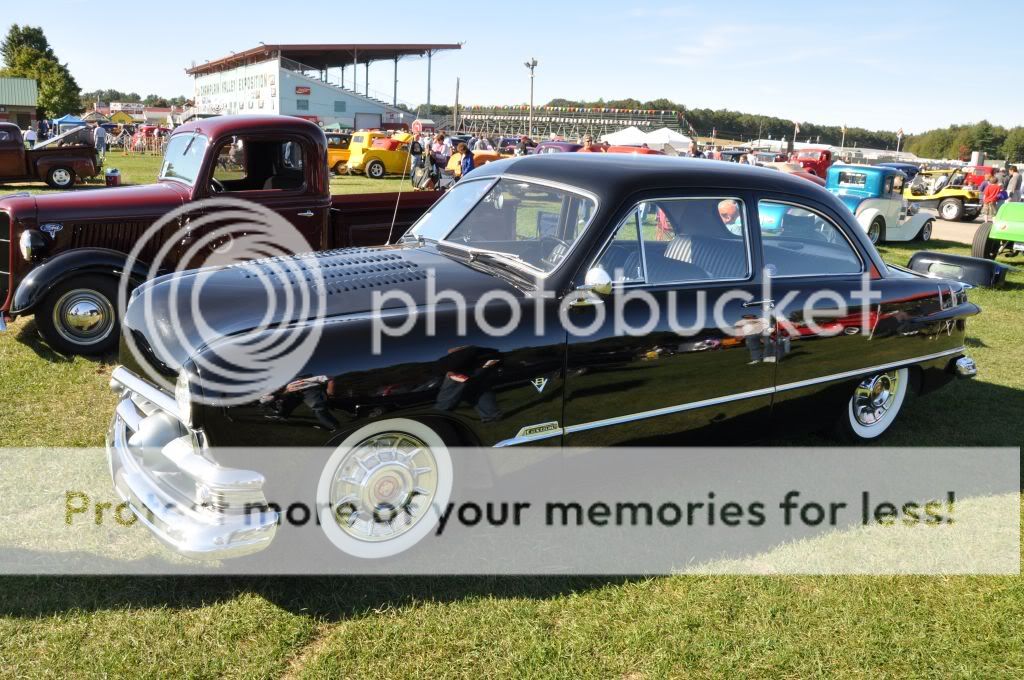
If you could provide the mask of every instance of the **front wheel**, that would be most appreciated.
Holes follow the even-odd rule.
[[[57,189],[65,189],[70,187],[74,184],[75,176],[74,171],[67,167],[59,166],[50,169],[47,173],[46,178],[46,183],[51,187]]]
[[[415,546],[433,530],[452,495],[454,473],[451,454],[445,440],[437,431],[423,423],[409,419],[395,418],[370,423],[351,434],[333,451],[322,471],[317,487],[317,510],[321,526],[328,540],[342,552],[359,558],[379,558],[393,556]]]
[[[47,296],[35,314],[38,330],[54,350],[67,355],[83,354],[88,355],[104,354],[114,349],[119,337],[119,321],[116,316],[117,280],[101,276],[85,276],[75,278],[59,283]]]
[[[994,260],[998,253],[1000,246],[1000,241],[989,239],[991,224],[986,222],[980,225],[975,232],[972,243],[972,257]]]
[[[840,421],[840,434],[846,439],[865,441],[875,439],[884,433],[897,418],[907,393],[910,372],[905,367],[865,378],[856,387],[848,403],[844,414]]]
[[[384,164],[378,160],[373,160],[367,166],[366,173],[369,178],[376,179],[384,178],[386,171]]]
[[[964,209],[963,202],[958,199],[952,198],[946,198],[941,201],[938,207],[939,214],[945,221],[960,221],[964,216]]]

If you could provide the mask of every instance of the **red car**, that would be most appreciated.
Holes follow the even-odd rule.
[[[834,160],[832,152],[827,149],[816,149],[811,148],[795,151],[790,161],[801,165],[806,172],[821,177],[825,177],[828,169],[832,164]]]
[[[967,166],[963,168],[965,176],[965,183],[975,187],[979,187],[991,173],[995,172],[997,168],[990,166],[979,165],[977,166]]]

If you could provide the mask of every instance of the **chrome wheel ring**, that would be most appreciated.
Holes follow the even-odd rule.
[[[868,236],[869,240],[872,244],[877,244],[879,240],[881,231],[881,224],[877,221],[873,221],[869,228],[868,232]]]
[[[877,426],[884,418],[897,401],[900,385],[900,375],[898,371],[893,371],[874,376],[861,382],[855,390],[852,406],[852,413],[858,424],[865,427]]]
[[[390,431],[373,435],[359,442],[346,453],[333,472],[329,493],[330,508],[335,522],[347,536],[361,541],[376,542],[392,540],[408,532],[427,516],[438,490],[439,483],[438,464],[429,445],[418,437],[407,433]]]
[[[952,221],[956,219],[957,214],[958,210],[955,203],[947,203],[942,206],[942,211],[941,209],[943,219],[948,221]]]
[[[99,292],[89,289],[75,289],[66,292],[59,298],[53,308],[52,323],[57,332],[64,340],[77,345],[92,345],[103,341],[111,332],[114,326],[115,313],[111,302]]]
[[[52,171],[51,177],[54,183],[60,186],[65,186],[71,183],[72,179],[71,172],[63,168],[59,168]]]

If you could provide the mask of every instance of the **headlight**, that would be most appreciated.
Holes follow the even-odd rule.
[[[19,243],[22,256],[27,262],[42,256],[46,248],[46,241],[41,233],[35,230],[28,229],[22,232]]]
[[[192,397],[189,379],[187,371],[183,369],[179,372],[175,387],[175,400],[179,416],[186,426],[192,426]]]

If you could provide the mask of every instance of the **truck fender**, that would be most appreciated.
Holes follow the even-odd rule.
[[[869,208],[858,212],[856,216],[859,223],[864,230],[866,235],[875,217],[881,214],[881,211],[876,208]]]
[[[94,248],[83,248],[65,252],[48,259],[30,271],[16,289],[10,311],[12,315],[31,314],[36,306],[42,301],[53,287],[69,278],[83,274],[104,274],[119,279],[125,269],[128,257],[125,253],[110,249]],[[136,261],[132,266],[130,277],[131,282],[136,285],[145,281],[149,274],[147,265]]]

